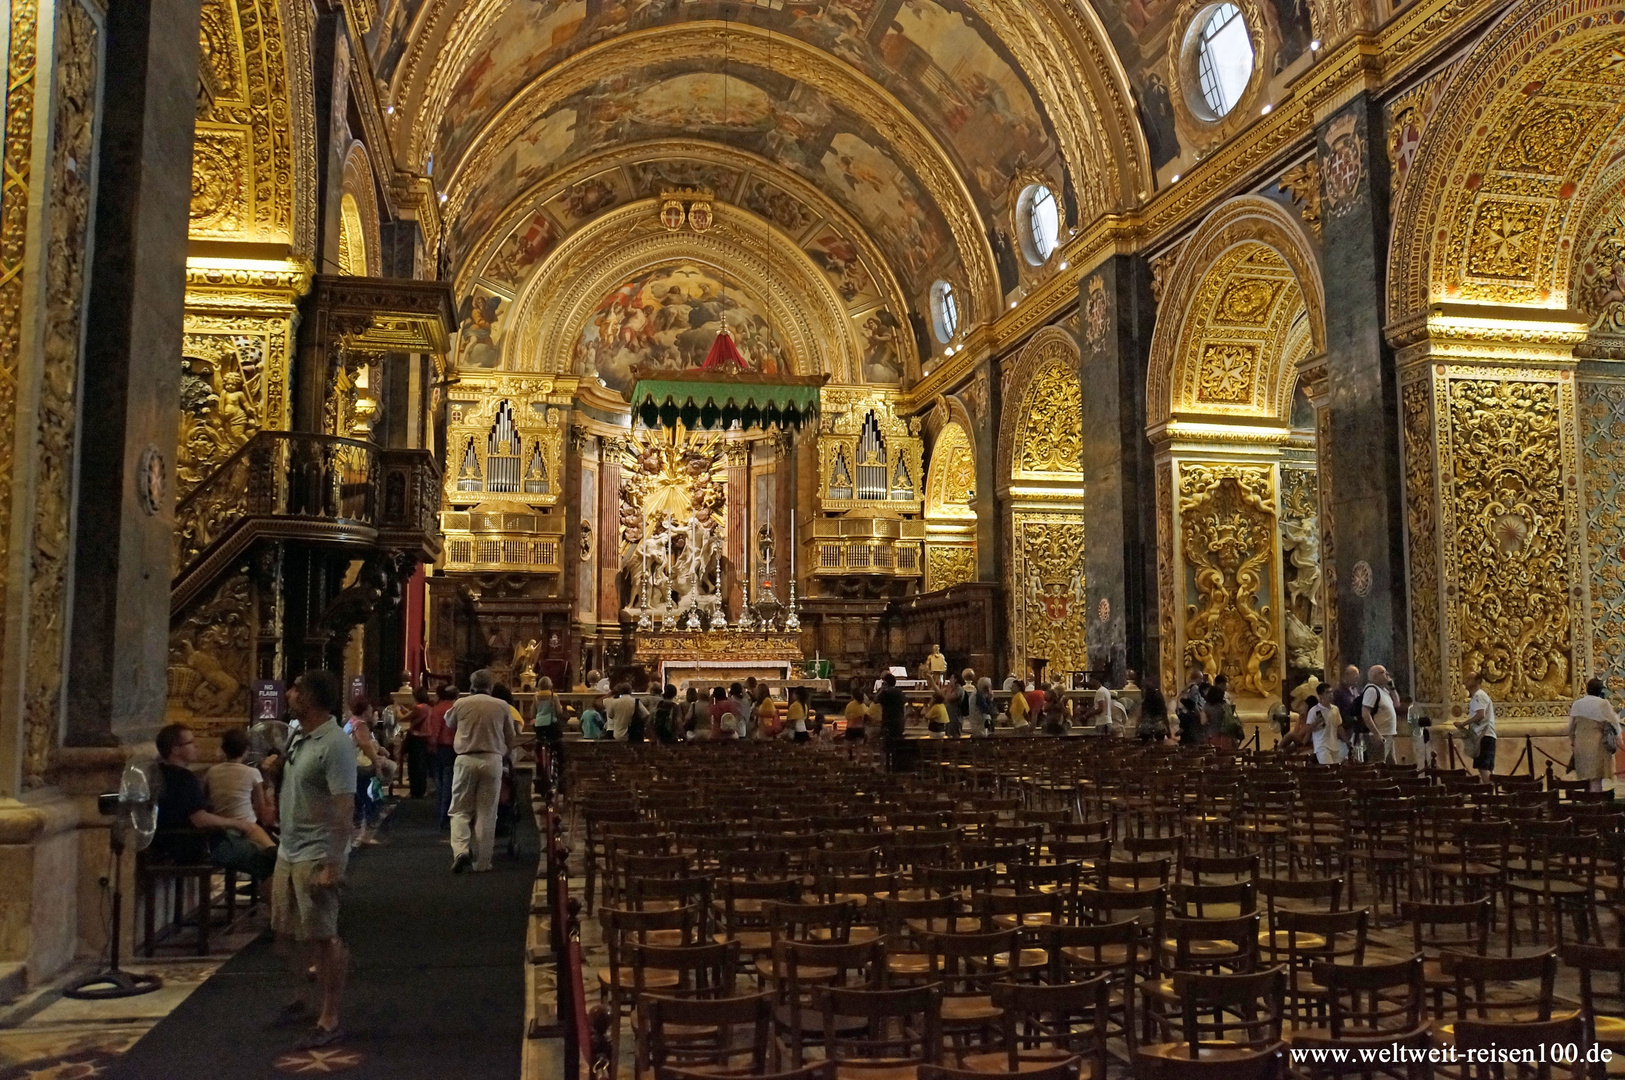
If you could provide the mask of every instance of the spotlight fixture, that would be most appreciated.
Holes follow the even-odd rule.
[[[1067,270],[1069,266],[1068,261],[1063,260],[1059,265],[1059,269],[1063,271]]]
[[[395,111],[395,107],[393,105],[389,105],[385,107],[386,115],[394,115]]]
[[[1314,39],[1309,43],[1309,47],[1312,52],[1318,52],[1321,46],[1321,43],[1319,39]]]
[[[1273,107],[1272,104],[1267,103],[1261,107],[1261,115],[1267,115],[1271,112]]]
[[[438,201],[443,204],[448,200],[448,196],[446,192],[442,192],[438,194]]]
[[[1013,299],[1010,303],[1010,308],[1013,309],[1017,308],[1019,302]]]
[[[1170,183],[1177,183],[1180,178],[1180,174],[1173,174],[1170,180]]]

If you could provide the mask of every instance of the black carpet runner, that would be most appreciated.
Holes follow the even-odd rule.
[[[107,1075],[118,1080],[168,1080],[191,1076],[243,1078],[338,1074],[357,1080],[444,1080],[451,1078],[515,1080],[519,1075],[525,1016],[525,943],[537,848],[534,830],[524,814],[517,860],[506,855],[506,839],[500,837],[493,872],[452,876],[450,847],[434,822],[433,798],[402,801],[385,830],[384,844],[356,853],[341,908],[341,935],[353,953],[341,1024],[348,1036],[339,1046],[319,1051],[291,1053],[302,1032],[272,1029],[268,1023],[291,994],[291,982],[268,934],[234,957],[119,1059]]]

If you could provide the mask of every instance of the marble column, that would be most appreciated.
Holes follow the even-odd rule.
[[[1407,629],[1397,387],[1393,357],[1383,335],[1389,191],[1388,161],[1382,147],[1380,106],[1363,94],[1317,128],[1317,148],[1322,179],[1323,258],[1326,299],[1325,391],[1317,402],[1323,526],[1332,541],[1323,557],[1329,604],[1329,671],[1346,664],[1386,664],[1401,687],[1410,686],[1410,644]]]
[[[621,475],[620,456],[616,449],[624,443],[623,438],[601,440],[601,458],[598,476],[598,602],[596,616],[599,624],[614,623],[619,617],[620,600],[618,575],[620,570],[621,530],[619,507]]]
[[[1156,551],[1152,449],[1145,433],[1145,372],[1156,311],[1151,293],[1149,266],[1142,257],[1115,255],[1080,281],[1080,380],[1089,391],[1083,395],[1085,506],[1089,527],[1086,561],[1089,661],[1092,669],[1109,669],[1114,680],[1121,680],[1129,668],[1144,675],[1156,662],[1158,643],[1155,574]]]

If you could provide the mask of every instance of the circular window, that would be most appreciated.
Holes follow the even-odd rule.
[[[930,296],[934,331],[940,343],[946,344],[952,341],[959,325],[959,314],[956,296],[952,284],[945,280],[939,280],[932,287]]]
[[[1196,43],[1196,72],[1201,101],[1208,114],[1205,119],[1218,120],[1230,113],[1243,95],[1252,76],[1255,56],[1246,21],[1236,4],[1227,2],[1210,9],[1201,24]]]
[[[1052,190],[1043,184],[1033,184],[1026,187],[1018,198],[1017,209],[1018,232],[1024,257],[1032,266],[1042,265],[1054,251],[1058,242],[1060,219],[1058,206]]]

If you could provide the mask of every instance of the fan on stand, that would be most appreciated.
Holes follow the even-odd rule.
[[[98,802],[99,813],[113,818],[110,830],[112,901],[110,964],[106,970],[74,981],[63,992],[66,997],[93,1000],[115,999],[140,995],[159,989],[163,982],[157,976],[127,972],[120,969],[120,942],[122,919],[122,855],[130,843],[139,852],[150,845],[157,830],[157,808],[146,771],[131,763],[124,771],[119,792],[100,795]]]

